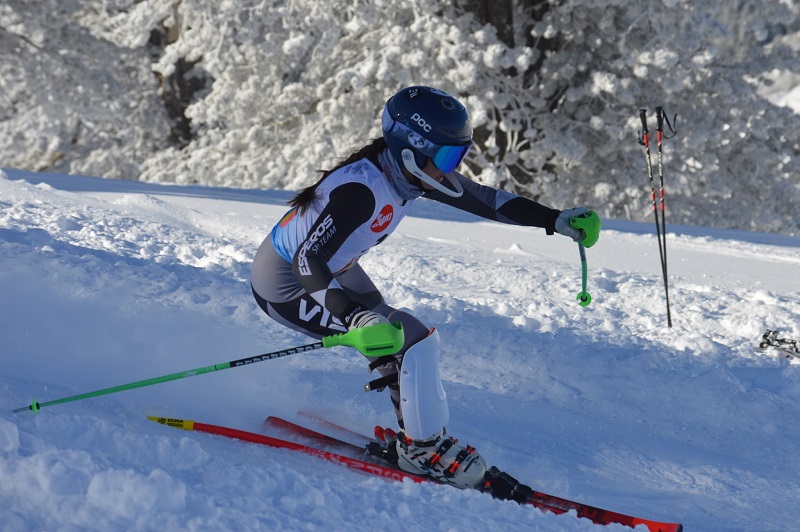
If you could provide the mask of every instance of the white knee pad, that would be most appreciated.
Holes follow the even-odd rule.
[[[414,440],[423,440],[430,437],[442,429],[449,420],[449,412],[446,394],[441,383],[438,360],[439,346],[440,342],[438,332],[434,330],[430,335],[408,349],[403,358],[399,377],[402,416],[406,435]]]

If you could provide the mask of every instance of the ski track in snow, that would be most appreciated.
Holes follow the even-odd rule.
[[[192,419],[258,432],[268,414],[304,422],[297,412],[311,410],[364,433],[393,421],[388,396],[359,391],[369,377],[363,357],[347,349],[321,350],[203,376],[46,408],[38,416],[10,412],[21,406],[313,342],[266,319],[253,301],[248,282],[251,257],[270,228],[286,210],[287,192],[181,187],[7,170],[0,177],[0,340],[4,361],[0,384],[0,520],[3,530],[295,530],[427,528],[437,530],[596,530],[589,521],[554,515],[443,486],[391,483],[297,454],[164,427],[145,420],[147,415]],[[407,308],[441,332],[441,370],[451,404],[450,432],[523,481],[544,492],[650,519],[682,522],[688,531],[783,530],[794,528],[800,507],[800,365],[756,346],[767,327],[799,339],[800,238],[693,227],[667,227],[673,328],[667,328],[663,284],[653,224],[607,220],[599,244],[588,251],[590,307],[579,307],[580,264],[576,245],[561,236],[547,237],[543,231],[481,221],[422,199],[395,234],[360,261],[392,305]]]

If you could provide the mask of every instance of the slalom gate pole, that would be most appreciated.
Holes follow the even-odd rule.
[[[34,400],[31,405],[13,410],[14,413],[30,410],[37,414],[41,408],[158,384],[264,361],[318,349],[339,346],[347,346],[355,348],[368,357],[375,357],[397,353],[402,348],[404,341],[403,327],[399,324],[383,324],[354,329],[342,334],[338,334],[325,337],[319,342],[272,352],[194,369],[139,381],[41,403]]]
[[[662,141],[664,138],[664,130],[663,128],[665,121],[673,136],[677,133],[669,121],[662,106],[656,107],[657,127],[658,170],[659,172],[659,188],[663,252],[663,257],[662,264],[665,290],[668,326],[672,328],[672,322],[670,308],[668,282],[668,267],[666,237],[665,202]],[[673,119],[673,125],[677,117],[676,114]]]
[[[645,158],[651,190],[651,198],[656,228],[662,272],[664,279],[665,292],[667,293],[667,308],[668,326],[672,328],[671,315],[669,305],[667,283],[667,270],[665,249],[664,248],[665,242],[662,242],[662,230],[658,211],[652,162],[651,158],[650,149],[649,134],[647,122],[647,109],[640,109],[639,112],[642,125],[642,131],[639,143],[645,147]],[[661,193],[663,202],[663,186],[662,184]],[[659,147],[661,136],[659,132]],[[666,239],[664,234],[663,240]]]

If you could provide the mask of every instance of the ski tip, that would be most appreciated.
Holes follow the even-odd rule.
[[[172,427],[190,431],[193,431],[195,422],[190,420],[175,419],[151,416],[148,416],[148,419],[155,422]]]

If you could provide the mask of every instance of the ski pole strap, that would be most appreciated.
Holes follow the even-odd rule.
[[[673,124],[675,124],[677,119],[677,113],[675,113],[671,124],[662,105],[656,107],[657,128],[656,128],[660,142],[662,135],[664,139],[669,139],[673,137],[677,134],[677,130],[674,128]],[[662,128],[665,122],[672,134],[673,135],[668,136],[663,134],[664,129]]]
[[[640,140],[639,139],[640,144],[646,147],[649,147],[649,134],[647,122],[647,109],[643,108],[639,110],[640,119],[642,124],[642,128]]]

